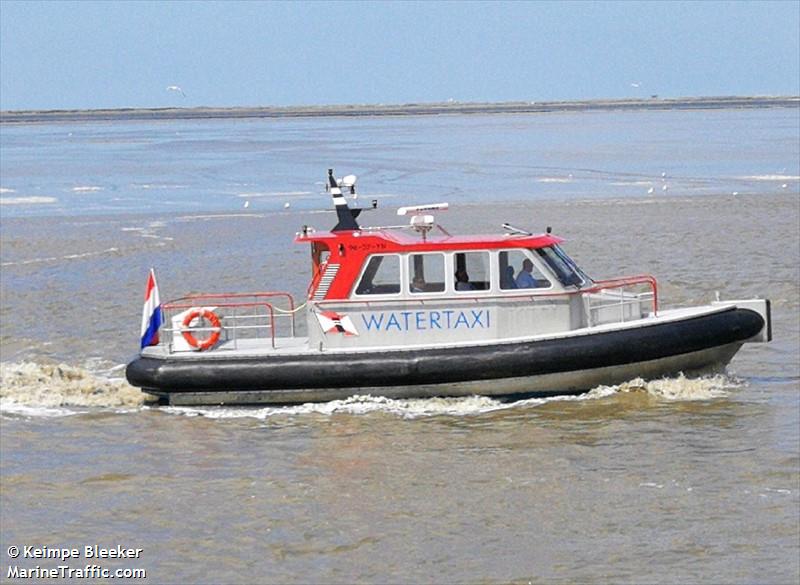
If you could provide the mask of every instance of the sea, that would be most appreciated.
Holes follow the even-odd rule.
[[[730,109],[406,116],[59,122],[0,124],[0,582],[286,583],[663,584],[679,583],[794,584],[800,582],[800,110],[796,107]],[[721,299],[766,298],[772,300],[773,342],[745,345],[723,373],[649,380],[637,379],[574,396],[503,402],[484,397],[395,400],[361,394],[333,402],[282,407],[170,407],[154,404],[124,381],[124,367],[138,352],[143,295],[148,271],[154,267],[163,301],[191,292],[287,291],[302,301],[311,275],[310,250],[292,240],[303,225],[326,230],[336,222],[324,185],[327,169],[358,176],[358,202],[378,208],[361,214],[362,225],[394,225],[399,206],[448,202],[436,221],[452,233],[499,233],[503,221],[538,233],[550,226],[583,269],[595,279],[647,273],[657,277],[662,307],[689,306]]]

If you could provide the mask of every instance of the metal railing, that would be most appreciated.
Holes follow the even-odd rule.
[[[656,279],[649,275],[642,275],[598,281],[594,281],[593,286],[580,290],[584,294],[587,325],[591,327],[602,323],[619,322],[641,318],[643,303],[652,304],[652,313],[655,317],[658,313],[658,296]],[[631,288],[644,286],[649,287],[649,292],[630,292]],[[616,315],[616,318],[603,318],[602,314],[609,315]]]
[[[239,349],[241,341],[247,339],[267,340],[275,349],[276,330],[279,324],[288,321],[286,328],[290,337],[294,337],[296,330],[295,316],[296,310],[294,299],[288,292],[257,292],[255,293],[204,293],[192,294],[166,302],[162,306],[165,322],[161,329],[166,335],[162,336],[161,344],[167,344],[170,351],[190,350],[197,349],[188,339],[195,339],[196,334],[219,337],[219,349]],[[210,310],[219,321],[219,326],[202,326],[198,317],[185,322],[192,311],[203,311]]]

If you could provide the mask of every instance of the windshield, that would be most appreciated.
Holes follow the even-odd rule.
[[[584,273],[580,269],[570,257],[557,245],[547,247],[534,250],[547,264],[554,273],[563,286],[575,286],[579,287],[585,284],[591,283],[591,279]]]

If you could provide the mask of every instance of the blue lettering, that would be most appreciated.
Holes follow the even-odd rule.
[[[361,314],[362,321],[367,331],[388,331],[394,328],[398,331],[408,331],[410,327],[418,330],[439,329],[437,330],[465,328],[470,329],[479,328],[486,329],[490,328],[490,312],[486,310],[473,310],[465,311],[445,310],[443,311],[407,311],[384,313]]]
[[[471,313],[474,320],[473,321],[471,328],[476,328],[474,327],[479,326],[483,328],[486,327],[481,320],[482,314],[483,316],[484,311],[479,311],[471,310]],[[487,314],[488,316],[488,311]]]
[[[374,314],[370,314],[368,320],[365,315],[361,315],[363,322],[368,331],[374,327],[380,332],[383,320],[385,314],[381,313],[378,319]]]
[[[459,324],[463,323],[467,328],[471,328],[464,312],[460,311],[454,327],[456,330],[459,326]]]
[[[391,313],[389,319],[387,320],[387,324],[385,330],[388,331],[392,326],[396,327],[398,331],[402,330],[398,321],[394,313]]]

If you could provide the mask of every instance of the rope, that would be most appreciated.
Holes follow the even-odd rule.
[[[292,310],[286,310],[273,306],[273,310],[276,312],[286,314],[292,314],[297,312],[304,308],[307,304],[308,302],[307,299],[304,303]]]

